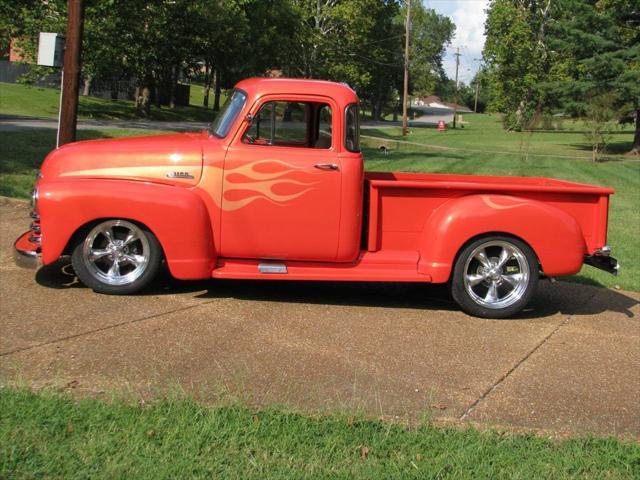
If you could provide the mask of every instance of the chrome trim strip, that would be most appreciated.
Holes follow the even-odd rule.
[[[287,268],[285,264],[261,263],[257,266],[260,273],[271,274],[288,274]]]

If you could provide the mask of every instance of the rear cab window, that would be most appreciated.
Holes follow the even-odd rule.
[[[358,104],[352,104],[347,106],[345,113],[345,132],[344,145],[347,150],[351,152],[358,153],[360,152],[360,138],[359,117]]]

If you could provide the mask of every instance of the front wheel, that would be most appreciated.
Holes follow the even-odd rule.
[[[503,236],[481,238],[472,242],[461,251],[455,263],[451,284],[452,296],[464,311],[475,316],[487,318],[503,318],[511,316],[523,309],[529,302],[535,292],[539,277],[538,260],[531,248],[523,242],[514,238]]]
[[[81,282],[98,293],[111,294],[130,294],[145,288],[155,276],[160,266],[162,258],[161,246],[153,233],[143,227],[126,220],[116,219],[101,222],[86,232],[74,249],[72,255],[72,264],[77,275]]]

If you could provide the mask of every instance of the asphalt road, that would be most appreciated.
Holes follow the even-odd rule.
[[[360,409],[375,417],[406,419],[428,415],[445,424],[473,424],[562,435],[585,432],[640,438],[640,294],[567,283],[543,283],[529,310],[512,320],[480,320],[460,313],[443,288],[417,285],[217,281],[179,282],[164,276],[144,295],[121,297],[98,295],[80,285],[64,261],[36,272],[15,268],[11,256],[12,242],[28,225],[26,203],[0,198],[0,383],[60,388],[78,395],[109,396],[115,391],[147,398],[178,388],[212,403],[221,398],[240,398],[259,405],[279,403],[307,412],[336,408]]]

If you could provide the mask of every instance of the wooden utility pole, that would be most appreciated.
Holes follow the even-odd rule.
[[[411,0],[406,0],[407,7],[407,11],[405,25],[405,44],[404,67],[404,78],[403,101],[403,112],[402,131],[402,135],[405,136],[408,134],[408,114],[407,110],[408,104],[409,69],[409,49],[410,27],[411,4]]]
[[[455,81],[455,92],[454,111],[453,124],[453,128],[456,128],[457,107],[458,101],[458,74],[460,58],[460,49],[458,46],[455,54],[456,58],[456,62]]]
[[[84,0],[68,0],[68,18],[62,77],[62,93],[58,145],[76,141],[77,113],[80,73],[81,69],[80,65],[84,16]]]

